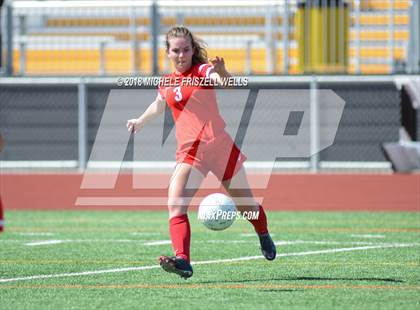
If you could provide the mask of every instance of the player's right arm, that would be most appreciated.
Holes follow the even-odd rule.
[[[149,106],[141,116],[135,119],[131,119],[127,121],[127,128],[129,132],[133,132],[136,133],[141,130],[146,123],[154,119],[164,112],[166,103],[164,99],[159,95],[156,98]]]

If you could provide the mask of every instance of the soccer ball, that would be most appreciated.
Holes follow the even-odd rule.
[[[199,206],[198,214],[198,218],[204,226],[212,230],[224,230],[232,225],[236,217],[237,212],[235,204],[233,200],[229,197],[221,193],[214,193],[205,197],[201,202]]]

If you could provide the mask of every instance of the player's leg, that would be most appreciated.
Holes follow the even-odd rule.
[[[237,209],[242,212],[247,211],[259,211],[259,204],[255,200],[252,192],[250,188],[244,167],[241,167],[231,178],[226,180],[222,181],[222,184],[227,191],[235,202]]]
[[[255,230],[258,234],[264,234],[268,232],[267,221],[266,216],[264,210],[255,200],[252,192],[249,185],[245,170],[242,166],[233,177],[228,180],[222,181],[223,186],[228,192],[232,198],[235,202],[237,209],[242,212],[259,212],[257,220],[250,220],[251,224],[254,226]]]
[[[168,193],[168,201],[169,219],[177,216],[182,215],[187,213],[188,207],[192,199],[199,188],[203,179],[204,179],[204,175],[196,168],[192,165],[188,163],[178,163],[172,175],[169,186]]]
[[[249,221],[253,226],[260,240],[261,248],[262,252],[266,259],[273,260],[276,255],[276,248],[268,232],[267,219],[263,207],[256,202],[254,198],[248,182],[243,163],[246,159],[246,157],[235,144],[231,137],[227,134],[218,138],[218,141],[214,142],[213,148],[208,154],[208,158],[206,158],[205,165],[211,167],[211,171],[216,175],[230,195],[234,200],[238,210],[242,212],[258,212],[257,219],[250,219]]]
[[[179,163],[172,176],[168,192],[169,229],[170,235],[175,256],[162,256],[159,258],[160,264],[165,271],[176,273],[185,278],[192,276],[192,269],[190,263],[190,242],[191,234],[189,221],[187,213],[188,207],[191,201],[199,187],[204,177],[198,170],[191,165],[186,163]]]
[[[253,226],[259,238],[262,252],[266,259],[271,260],[275,259],[276,253],[276,248],[272,240],[268,230],[267,218],[263,207],[256,202],[254,198],[248,182],[244,167],[241,167],[232,178],[222,181],[223,185],[235,202],[238,210],[242,212],[258,212],[258,217],[255,219],[247,219]]]

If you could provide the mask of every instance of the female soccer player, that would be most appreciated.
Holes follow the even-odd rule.
[[[216,84],[222,84],[224,78],[230,78],[229,74],[225,67],[224,59],[217,57],[208,60],[204,43],[196,37],[185,27],[177,26],[169,30],[166,35],[166,52],[175,69],[173,73],[164,76],[156,98],[139,118],[127,120],[128,131],[136,133],[141,130],[146,123],[161,114],[165,109],[166,103],[170,107],[175,121],[176,129],[176,137],[178,146],[176,154],[177,165],[171,179],[168,191],[169,229],[175,256],[161,256],[158,261],[165,271],[175,273],[184,278],[192,277],[193,272],[190,262],[190,227],[187,211],[190,202],[202,181],[209,171],[213,172],[222,183],[235,202],[239,211],[250,211],[259,212],[258,219],[250,221],[259,237],[262,253],[267,260],[275,260],[276,248],[268,232],[266,216],[263,207],[256,203],[249,187],[243,164],[246,158],[238,148],[225,130],[225,124],[218,110],[216,99],[212,86],[198,85],[192,81],[202,80]]]

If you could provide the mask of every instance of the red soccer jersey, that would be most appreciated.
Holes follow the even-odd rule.
[[[176,137],[178,144],[178,151],[184,150],[191,146],[197,140],[206,141],[210,141],[222,133],[226,125],[220,114],[217,105],[216,95],[212,86],[198,85],[203,79],[208,78],[213,67],[208,64],[198,64],[193,66],[187,71],[181,74],[173,73],[163,76],[162,81],[164,82],[171,81],[170,85],[164,85],[159,86],[159,95],[165,100],[171,109],[176,126]],[[205,80],[209,83],[209,78]]]

